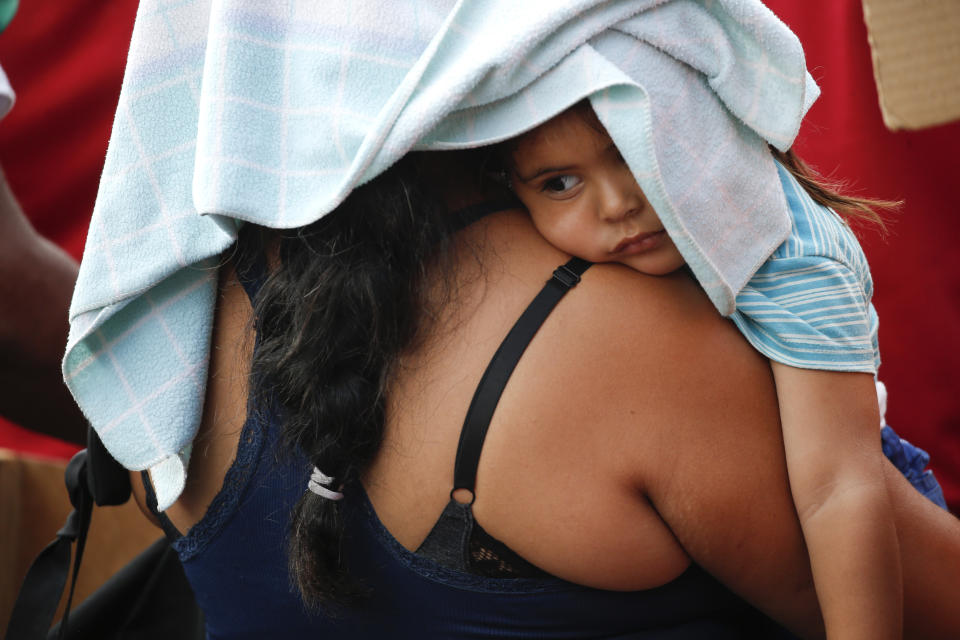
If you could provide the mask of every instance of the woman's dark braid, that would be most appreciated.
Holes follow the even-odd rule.
[[[306,454],[311,463],[349,487],[375,456],[383,438],[385,411],[385,384],[394,359],[415,340],[424,311],[427,266],[446,253],[445,242],[451,232],[448,215],[435,194],[439,190],[420,175],[416,157],[408,157],[367,185],[360,187],[332,212],[306,228],[281,232],[249,228],[241,234],[238,264],[270,254],[272,270],[254,304],[254,320],[259,342],[252,361],[250,406],[279,415],[284,442]],[[362,591],[341,563],[340,547],[343,530],[340,503],[305,491],[291,516],[290,571],[309,606],[347,601]],[[310,472],[308,467],[303,476],[305,490]]]

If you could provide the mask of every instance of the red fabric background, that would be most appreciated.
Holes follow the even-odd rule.
[[[902,434],[932,453],[934,468],[955,511],[960,507],[960,331],[960,253],[952,185],[960,183],[955,152],[960,146],[960,122],[916,132],[888,132],[881,122],[860,0],[769,0],[767,4],[799,35],[807,53],[808,65],[824,92],[807,118],[796,147],[802,156],[825,173],[849,180],[858,194],[907,201],[891,225],[888,239],[866,230],[861,235],[875,278],[875,303],[881,319],[882,378],[890,390],[889,422]],[[74,0],[68,3],[22,2],[17,16],[0,39],[0,60],[19,96],[15,109],[0,125],[0,160],[13,187],[37,228],[79,258],[102,166],[136,8],[136,0]],[[68,455],[75,449],[0,422],[0,445],[62,456]]]

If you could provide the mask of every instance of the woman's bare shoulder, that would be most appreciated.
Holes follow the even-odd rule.
[[[778,435],[778,415],[775,392],[768,362],[749,345],[731,322],[719,315],[693,277],[683,271],[666,276],[645,276],[620,265],[598,264],[591,267],[549,318],[537,340],[545,345],[532,353],[530,365],[545,368],[548,361],[576,372],[579,383],[556,395],[574,394],[605,399],[596,415],[608,417],[614,423],[632,410],[649,422],[672,425],[662,436],[672,438],[682,429],[701,429],[705,421],[723,426],[725,414],[737,417],[737,423],[753,430],[757,424]],[[647,430],[657,434],[655,425]]]
[[[649,421],[672,426],[662,434],[670,439],[681,429],[700,429],[706,421],[725,427],[727,414],[742,429],[762,428],[779,438],[778,410],[769,362],[751,347],[728,319],[721,317],[698,284],[685,269],[666,276],[647,276],[617,264],[594,264],[583,275],[581,280],[552,311],[517,367],[515,387],[535,386],[537,395],[554,398],[560,405],[589,400],[594,416],[616,426],[621,417],[630,426],[632,411]],[[516,298],[509,310],[514,320],[555,268],[570,258],[545,242],[522,213],[511,212],[492,219],[483,236],[495,246],[481,257],[489,278],[484,305],[498,307]],[[645,431],[658,434],[656,426]]]

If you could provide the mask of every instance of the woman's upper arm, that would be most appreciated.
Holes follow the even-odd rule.
[[[621,299],[616,303],[631,321],[603,327],[596,348],[605,349],[604,358],[616,363],[625,382],[615,402],[642,419],[633,425],[636,483],[692,559],[745,599],[802,635],[821,635],[822,627],[802,535],[790,495],[774,385],[768,361],[751,348],[729,321],[719,316],[700,289],[685,276],[646,281],[636,299]],[[634,274],[613,277],[635,278]]]
[[[617,310],[609,315],[593,315],[597,339],[591,348],[607,368],[619,369],[615,377],[631,383],[619,385],[619,395],[609,398],[620,414],[632,416],[634,482],[693,560],[761,610],[805,636],[823,635],[822,622],[812,583],[809,561],[788,481],[778,401],[769,362],[749,346],[732,324],[718,315],[695,284],[669,279],[645,279],[635,298],[622,293],[636,275],[619,270],[597,285],[610,299],[597,301],[596,307]],[[960,521],[919,494],[888,461],[882,465],[898,533],[904,584],[904,627],[907,638],[960,638],[960,608],[954,606],[960,590]]]

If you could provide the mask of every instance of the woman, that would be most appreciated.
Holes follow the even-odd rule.
[[[687,274],[652,279],[614,265],[595,265],[556,307],[523,355],[496,408],[477,469],[473,514],[487,536],[479,541],[503,560],[483,579],[475,566],[454,570],[424,544],[450,499],[462,419],[493,352],[550,273],[569,258],[542,241],[523,211],[501,207],[502,195],[470,188],[470,168],[454,168],[450,154],[428,154],[425,159],[410,158],[359,191],[318,226],[259,243],[256,232],[245,235],[222,273],[206,406],[184,494],[166,513],[176,530],[190,533],[176,544],[214,637],[284,636],[310,628],[353,637],[451,637],[470,632],[511,637],[590,637],[617,632],[627,637],[740,637],[779,633],[730,591],[804,638],[823,633],[808,564],[786,480],[776,401],[769,367],[721,316]],[[958,626],[940,600],[949,599],[948,577],[959,565],[960,525],[890,471],[889,483],[898,511],[905,576],[907,637],[946,636]],[[292,531],[294,580],[322,613],[305,616],[284,572],[287,511],[300,496]],[[305,490],[310,468],[322,464],[344,482],[342,504]],[[493,202],[492,212],[444,240],[448,210],[476,212],[478,202]],[[289,419],[282,429],[307,455],[277,456],[280,421],[266,408],[277,395]],[[305,408],[296,401],[313,383],[321,396],[351,387],[352,397]],[[382,441],[359,418],[382,391]],[[269,276],[252,310],[241,281],[256,281],[260,253]],[[299,351],[289,346],[305,327],[322,342]],[[303,431],[295,422],[314,411],[327,411],[326,420]],[[342,508],[346,529],[322,520]],[[408,293],[382,299],[406,280]],[[406,325],[396,338],[376,329]],[[356,364],[333,375],[303,373],[335,371],[343,361]],[[328,350],[331,331],[341,333],[339,344]],[[340,423],[354,426],[353,432],[332,433]],[[700,574],[698,566],[716,577],[722,588]],[[438,203],[434,186],[449,184]],[[374,383],[364,392],[357,372]],[[252,355],[251,395],[245,388]],[[466,611],[456,594],[468,592]],[[364,514],[368,497],[373,525]],[[357,363],[380,359],[371,369]]]
[[[716,313],[727,312],[746,273],[777,247],[788,220],[766,144],[787,148],[816,92],[795,38],[756,0],[709,3],[569,0],[544,13],[536,3],[427,1],[404,3],[352,0],[351,11],[330,11],[328,4],[227,1],[170,7],[142,5],[73,310],[71,337],[64,367],[71,389],[112,454],[130,469],[148,469],[159,508],[183,537],[176,545],[214,637],[271,637],[322,632],[345,637],[501,635],[523,636],[770,635],[764,612],[796,632],[817,636],[821,625],[785,480],[770,372]],[[409,152],[480,146],[520,134],[587,96],[665,223],[690,231],[677,243],[710,299],[681,275],[652,281],[607,266],[558,268],[568,258],[540,241],[522,214],[469,182],[477,167],[456,168],[450,156],[413,157]],[[958,556],[954,520],[903,497],[904,564],[940,579]],[[496,402],[491,380],[507,380],[506,355],[519,356],[525,339],[497,347],[532,299],[540,299],[521,327],[530,335],[546,279],[548,299],[577,284],[545,319]],[[943,590],[907,575],[908,629],[923,630],[923,608],[942,613]],[[735,220],[749,213],[772,221],[762,238]],[[233,253],[239,221],[290,230],[263,234],[248,225]],[[487,412],[493,420],[471,420],[465,446],[458,444],[465,416]],[[287,542],[299,592],[289,585]],[[934,616],[929,622],[957,630],[956,621]],[[705,155],[684,141],[713,142]],[[321,605],[322,613],[307,615],[304,603]],[[481,401],[468,410],[482,378]]]

